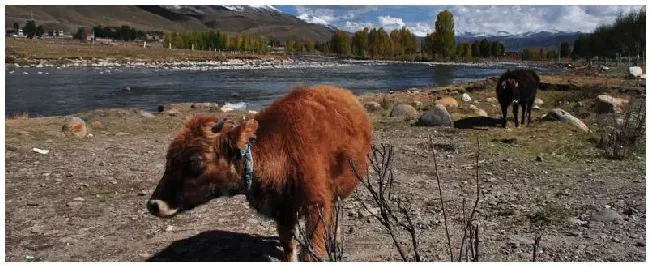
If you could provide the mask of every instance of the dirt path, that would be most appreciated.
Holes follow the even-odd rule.
[[[479,208],[481,261],[530,261],[533,240],[536,235],[542,235],[540,261],[645,261],[646,171],[644,155],[626,160],[610,160],[597,156],[579,132],[555,122],[535,122],[529,128],[509,129],[465,130],[450,128],[412,127],[408,121],[375,116],[374,142],[395,145],[394,167],[398,192],[412,199],[421,252],[428,261],[448,260],[445,234],[433,168],[433,152],[427,145],[427,136],[432,135],[435,144],[444,197],[446,201],[453,244],[457,246],[460,238],[462,197],[472,203],[475,193],[476,136],[482,142],[479,166],[481,199]],[[160,115],[153,119],[95,112],[83,119],[104,121],[105,127],[94,131],[94,138],[80,140],[61,137],[54,133],[60,128],[61,118],[36,118],[6,121],[6,170],[5,175],[6,261],[277,261],[280,255],[274,224],[249,210],[243,196],[214,200],[206,205],[171,219],[162,220],[147,214],[145,203],[163,173],[166,148],[183,118]],[[388,236],[374,219],[362,211],[360,202],[368,202],[369,194],[360,186],[353,196],[345,201],[344,227],[345,237],[345,261],[373,261],[400,260]],[[49,153],[44,155],[31,151],[33,147],[48,149]],[[516,138],[514,142],[502,142],[505,137]],[[536,160],[536,154],[543,154],[544,159]]]

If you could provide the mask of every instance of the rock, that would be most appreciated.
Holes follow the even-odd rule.
[[[237,98],[241,97],[241,94],[237,92],[232,92],[230,96],[233,98]]]
[[[511,236],[508,241],[508,244],[517,247],[520,245],[532,245],[534,244],[534,240],[521,236]]]
[[[544,101],[542,99],[538,98],[536,98],[534,102],[535,105],[540,106],[544,104]]]
[[[130,87],[126,87],[122,90],[127,91],[131,91],[131,88]]]
[[[368,102],[364,104],[364,107],[368,113],[373,113],[382,109],[381,105],[379,103],[375,102]]]
[[[591,220],[593,221],[606,223],[611,222],[618,220],[623,220],[623,217],[615,211],[611,209],[607,208],[604,209],[596,213],[591,216]]]
[[[410,105],[406,104],[398,104],[391,110],[390,117],[406,117],[410,119],[413,119],[417,117],[418,113],[416,109]]]
[[[418,120],[415,124],[417,126],[453,126],[453,122],[450,116],[445,107],[441,104],[437,104],[426,112],[420,116]]]
[[[156,116],[151,113],[143,110],[140,110],[139,113],[142,117],[150,118],[154,118]]]
[[[10,144],[6,144],[5,146],[6,150],[11,151],[13,151],[14,152],[19,150],[18,146],[17,146]]]
[[[547,114],[543,117],[544,120],[551,121],[563,121],[573,125],[579,129],[585,132],[590,132],[588,127],[579,119],[573,116],[567,112],[559,108],[554,108]]]
[[[633,215],[638,214],[639,211],[635,208],[633,207],[630,207],[626,208],[623,212],[623,214],[627,215],[630,216],[628,215]]]
[[[479,108],[472,104],[469,108],[473,110],[475,115],[482,117],[488,117],[488,114],[484,110]]]
[[[67,136],[86,137],[88,133],[88,129],[85,122],[80,118],[78,117],[67,117],[64,121],[62,127],[62,132]]]
[[[455,98],[449,97],[444,97],[440,99],[435,101],[435,104],[441,104],[446,108],[456,108],[458,107],[458,103]]]
[[[628,68],[628,74],[630,78],[636,78],[640,77],[643,73],[643,71],[641,67],[637,66],[633,66]]]
[[[72,200],[74,201],[78,201],[81,202],[86,200],[82,197],[77,197]]]
[[[572,224],[579,225],[583,225],[587,224],[587,222],[574,217],[569,217],[568,219],[567,217],[567,222]]]
[[[610,69],[609,67],[605,66],[601,66],[600,69],[602,71],[606,71]]]
[[[422,110],[421,109],[423,106],[422,102],[416,100],[412,102],[411,101],[411,106],[412,106],[418,110]]]
[[[541,155],[537,155],[536,160],[537,161],[542,162],[544,160],[542,156]]]
[[[362,208],[358,210],[358,217],[363,218],[368,217],[374,215],[378,215],[380,211],[380,209],[379,207],[371,208],[368,210],[366,210],[363,206]]]
[[[612,97],[613,96],[602,94],[604,95],[598,95],[595,101],[594,107],[596,113],[622,113],[624,106],[628,104],[629,100],[625,99]]]
[[[78,207],[82,205],[84,203],[77,201],[74,201],[66,203],[66,206],[71,207]]]
[[[173,230],[173,226],[172,225],[168,225],[165,229],[166,232],[169,232]]]
[[[471,98],[469,94],[465,93],[464,92],[461,96],[461,100],[464,102],[470,102],[471,100]]]
[[[95,129],[99,129],[104,128],[104,124],[100,121],[96,120],[91,123],[91,128]]]
[[[32,151],[37,152],[37,153],[45,155],[49,153],[49,150],[41,149],[37,148],[33,148]]]
[[[493,97],[490,97],[485,100],[489,103],[493,103],[497,102],[497,99]]]

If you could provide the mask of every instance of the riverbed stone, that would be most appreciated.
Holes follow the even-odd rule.
[[[440,104],[444,106],[446,108],[456,108],[458,107],[458,103],[457,100],[451,97],[444,97],[440,99],[435,101],[435,104]]]
[[[452,126],[453,122],[451,118],[444,105],[440,104],[436,104],[429,110],[420,116],[418,120],[415,124],[417,126]]]
[[[414,119],[417,118],[418,113],[416,109],[412,106],[407,104],[397,104],[391,111],[390,116],[393,117],[406,117],[410,119]]]
[[[66,117],[64,120],[62,127],[62,132],[67,136],[73,136],[83,138],[81,137],[85,137],[89,134],[88,128],[84,120],[78,117]]]
[[[373,113],[378,111],[382,108],[380,104],[376,102],[366,102],[364,105],[364,107],[368,113]]]

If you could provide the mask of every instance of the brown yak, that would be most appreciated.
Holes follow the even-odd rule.
[[[350,91],[330,86],[318,86],[311,88],[297,87],[251,119],[241,121],[238,126],[231,120],[202,115],[190,118],[169,146],[164,175],[147,204],[149,211],[158,217],[168,217],[203,204],[214,198],[245,194],[251,206],[263,215],[276,221],[280,241],[284,250],[284,261],[296,261],[294,234],[299,217],[304,217],[306,221],[306,231],[315,251],[322,256],[325,251],[324,242],[325,226],[331,226],[334,202],[337,197],[342,199],[348,197],[359,183],[349,164],[350,159],[354,161],[361,175],[366,175],[369,162],[368,157],[371,146],[371,124],[363,107]],[[310,259],[304,249],[301,253],[301,260]],[[324,219],[320,219],[319,208],[323,208]]]

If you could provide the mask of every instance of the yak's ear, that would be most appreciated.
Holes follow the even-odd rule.
[[[244,148],[247,142],[256,140],[256,133],[258,129],[258,122],[254,119],[250,119],[248,120],[243,120],[240,125],[234,128],[229,134],[229,136],[235,148],[240,150]]]

